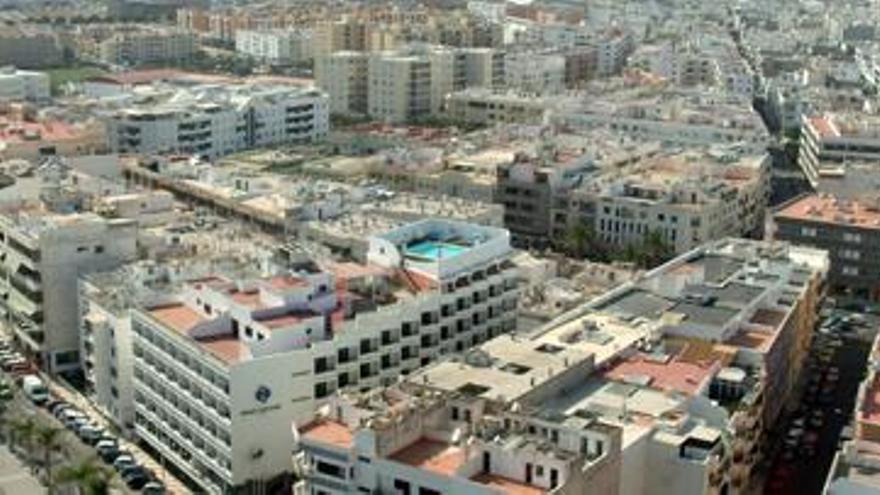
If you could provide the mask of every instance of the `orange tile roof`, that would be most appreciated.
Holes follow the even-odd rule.
[[[200,323],[207,320],[203,315],[191,308],[181,303],[173,303],[152,308],[148,311],[153,317],[166,326],[175,330],[183,334],[187,334],[193,328]]]
[[[458,469],[466,461],[464,450],[460,448],[447,443],[428,439],[423,437],[410,445],[394,453],[390,458],[398,462],[436,473],[449,476],[454,475]]]
[[[38,136],[41,140],[48,141],[60,141],[73,139],[83,135],[75,127],[62,121],[54,121],[36,122],[16,120],[11,120],[4,118],[0,118],[0,141],[11,143],[30,141],[29,135]]]
[[[677,391],[691,395],[695,394],[720,368],[721,362],[717,360],[706,363],[685,362],[675,358],[665,362],[650,357],[644,354],[638,354],[617,363],[604,373],[605,377],[613,380],[624,381],[627,377],[644,376],[651,378],[650,387],[662,390]]]
[[[230,298],[237,303],[252,309],[257,309],[263,307],[259,291],[255,290],[243,291],[234,290],[230,292]]]
[[[521,482],[492,474],[483,473],[471,478],[471,480],[510,495],[542,495],[547,492],[543,489]]]
[[[278,275],[270,278],[266,281],[271,288],[278,290],[287,290],[299,287],[307,286],[307,282],[299,278],[288,275]]]
[[[831,121],[829,117],[823,116],[817,116],[809,119],[812,126],[821,137],[836,137],[840,135],[840,133]]]
[[[206,350],[222,361],[231,365],[249,359],[251,355],[249,347],[236,337],[230,334],[226,334],[204,338],[197,339],[197,342]]]
[[[316,420],[300,428],[299,431],[302,438],[346,449],[352,448],[353,443],[353,432],[345,425],[339,422],[331,420]]]
[[[775,214],[775,218],[809,221],[820,223],[826,223],[874,229],[880,228],[880,208],[850,200],[839,200],[829,195],[822,196],[818,195],[809,195],[786,206]]]

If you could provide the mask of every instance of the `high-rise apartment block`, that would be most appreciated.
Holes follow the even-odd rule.
[[[305,29],[296,30],[292,29],[275,29],[273,30],[238,30],[235,35],[235,44],[236,52],[259,61],[279,65],[287,65],[309,62],[313,59],[314,51],[311,30]]]

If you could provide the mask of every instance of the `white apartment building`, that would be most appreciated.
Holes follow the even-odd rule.
[[[330,112],[336,114],[355,114],[366,115],[368,110],[368,92],[369,80],[368,71],[370,56],[368,52],[340,51],[327,55],[315,57],[315,79],[316,85],[328,94]]]
[[[387,385],[448,353],[460,352],[515,327],[517,298],[516,273],[508,259],[511,251],[506,230],[441,220],[423,220],[371,238],[367,265],[337,263],[321,268],[306,260],[291,264],[287,273],[251,280],[232,280],[217,276],[193,280],[179,293],[159,298],[132,312],[135,433],[210,493],[243,487],[276,493],[286,482],[291,468],[292,422],[305,422],[338,391],[364,390]]]
[[[63,372],[80,366],[78,278],[81,274],[110,269],[136,258],[136,222],[125,219],[105,219],[94,214],[60,214],[47,211],[40,206],[24,206],[4,211],[0,217],[0,235],[3,259],[0,269],[0,291],[3,295],[0,310],[8,322],[15,338],[43,369],[53,372]]]
[[[798,161],[808,180],[815,186],[824,172],[834,173],[848,162],[875,161],[880,157],[880,118],[874,115],[861,112],[857,113],[849,113],[803,116]]]
[[[314,48],[312,38],[312,31],[308,29],[274,29],[270,30],[238,30],[235,34],[235,48],[237,53],[261,61],[272,64],[296,64],[311,61],[314,54]]]
[[[606,129],[614,131],[621,131],[634,138],[661,142],[675,145],[700,146],[740,143],[756,152],[764,151],[771,138],[760,117],[751,107],[751,97],[707,91],[702,89],[678,89],[654,87],[607,92],[605,97],[591,97],[567,108],[560,108],[552,118],[556,122],[582,129]],[[603,91],[602,86],[598,85],[595,91]]]
[[[636,245],[655,233],[677,253],[683,253],[712,240],[727,236],[745,236],[763,233],[765,219],[764,214],[770,191],[770,157],[766,154],[743,153],[733,149],[719,149],[709,152],[665,153],[610,172],[606,175],[588,178],[583,186],[570,192],[566,211],[554,211],[553,229],[561,240],[572,224],[586,224],[606,243],[617,246]]]
[[[143,64],[184,60],[192,58],[196,53],[196,42],[194,33],[173,29],[146,29],[120,32],[101,42],[99,47],[101,60],[113,64],[133,66]]]
[[[570,494],[640,495],[746,493],[758,456],[742,454],[760,450],[787,399],[792,396],[800,368],[804,363],[828,260],[823,251],[786,245],[724,238],[699,247],[551,321],[530,336],[501,335],[465,353],[424,368],[392,388],[339,397],[316,414],[314,421],[298,428],[306,490],[315,495],[350,493],[354,487],[361,493]]]
[[[444,50],[431,50],[427,52],[381,52],[371,57],[368,63],[368,112],[372,117],[388,122],[400,123],[436,114],[442,109],[445,96],[453,90],[454,73],[452,53]]]
[[[186,88],[170,89],[159,86],[151,93],[138,92],[120,108],[106,108],[98,111],[105,121],[111,150],[117,153],[171,154],[193,155],[212,159],[244,149],[277,145],[313,142],[322,139],[329,130],[329,114],[327,96],[318,90],[277,85],[244,84],[219,86],[207,85]]]
[[[497,124],[512,123],[531,123],[535,124],[543,122],[547,111],[561,99],[550,96],[536,97],[528,94],[511,91],[495,91],[484,88],[473,88],[455,92],[447,96],[446,103],[446,112],[452,118],[459,121],[492,126]]]
[[[560,54],[524,51],[522,52],[508,52],[505,58],[505,83],[506,87],[525,93],[532,93],[537,95],[558,94],[565,90],[565,58]]]
[[[0,68],[0,102],[18,102],[25,101],[37,103],[42,103],[50,100],[50,82],[48,74],[42,72],[18,70],[13,67]]]
[[[450,93],[469,87],[492,87],[504,84],[505,53],[490,48],[450,48],[427,45],[414,45],[398,50],[371,53],[344,51],[317,57],[315,62],[316,84],[329,95],[333,113],[368,114],[375,118],[390,122],[404,122],[437,114],[444,109],[445,99]]]

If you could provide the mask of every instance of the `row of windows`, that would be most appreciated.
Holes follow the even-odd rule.
[[[145,430],[152,436],[169,448],[173,452],[185,462],[191,462],[191,454],[186,450],[173,438],[168,434],[166,429],[158,426],[140,413],[136,411],[135,418],[135,423]],[[232,468],[230,460],[224,456],[220,456],[214,459],[218,466],[225,469],[230,472]],[[217,485],[222,485],[227,482],[219,477],[212,471],[203,472]]]
[[[229,384],[227,379],[219,373],[214,371],[201,363],[199,358],[191,355],[176,344],[162,337],[156,332],[134,320],[133,322],[133,329],[136,334],[171,357],[173,361],[181,364],[221,391],[225,394],[229,394]]]
[[[202,429],[207,431],[218,440],[227,445],[230,445],[230,438],[224,427],[215,422],[204,414],[197,408],[191,407],[186,401],[175,394],[170,393],[164,384],[160,384],[141,370],[137,365],[134,372],[136,379],[142,383],[155,394],[160,396],[165,404],[173,407],[180,413],[188,418],[196,424]],[[135,392],[135,401],[140,397],[143,402],[143,393],[137,389]]]
[[[144,364],[163,376],[172,384],[176,385],[189,396],[213,410],[220,416],[226,418],[230,416],[229,410],[222,400],[218,400],[209,393],[205,393],[203,389],[188,379],[183,374],[176,372],[169,365],[158,360],[155,355],[145,351],[141,346],[136,343],[133,346],[135,357],[140,359],[140,363]]]

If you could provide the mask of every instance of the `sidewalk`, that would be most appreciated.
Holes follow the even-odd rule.
[[[164,483],[168,494],[177,495],[190,495],[192,492],[179,480],[173,474],[169,472],[154,458],[145,452],[136,445],[123,437],[119,437],[119,442],[122,447],[130,451],[137,461],[153,472],[160,481]],[[95,422],[106,428],[111,426],[102,413],[94,407],[87,399],[77,392],[66,387],[43,375],[44,379],[47,383],[51,393],[55,396],[73,405],[88,415]]]
[[[8,445],[0,445],[0,495],[18,495],[43,494],[46,490],[33,476],[27,467],[9,451]]]

